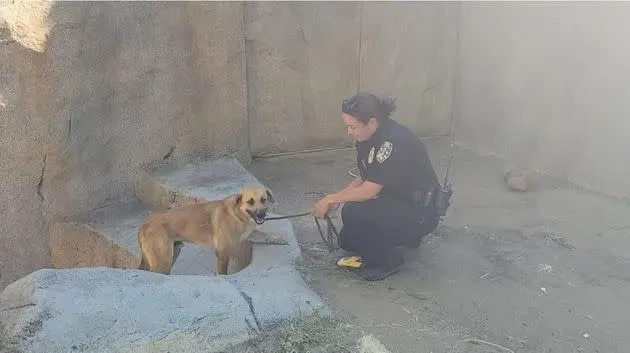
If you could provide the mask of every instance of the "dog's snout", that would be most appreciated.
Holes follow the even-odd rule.
[[[256,214],[257,217],[261,219],[266,217],[266,211],[258,211]]]

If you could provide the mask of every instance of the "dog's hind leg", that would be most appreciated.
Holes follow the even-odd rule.
[[[154,228],[149,239],[143,239],[142,249],[141,247],[146,269],[149,271],[165,274],[170,274],[174,252],[174,245],[172,240],[168,236],[165,229],[161,228]],[[146,237],[146,230],[144,234]]]
[[[138,241],[138,246],[140,250],[141,256],[141,261],[139,265],[138,269],[148,271],[150,271],[149,263],[145,254],[145,252],[143,244],[144,238],[146,237],[145,230],[145,226],[144,226],[139,229],[137,241]]]
[[[174,252],[174,248],[173,243],[169,242],[165,242],[164,246],[159,248],[159,254],[157,258],[156,257],[157,263],[155,264],[151,264],[154,268],[156,272],[169,275],[171,270],[172,265],[172,261]]]
[[[143,270],[147,271],[149,270],[149,266],[147,261],[146,258],[142,252],[141,255],[141,261],[138,268],[139,270]]]

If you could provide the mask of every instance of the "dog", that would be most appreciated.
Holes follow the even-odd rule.
[[[141,253],[141,262],[138,269],[165,274],[170,274],[171,269],[185,243],[193,243],[201,246],[214,247],[216,259],[216,274],[226,275],[230,259],[234,259],[239,271],[250,264],[253,256],[253,239],[261,236],[264,243],[279,244],[288,244],[281,237],[260,231],[255,227],[265,222],[268,205],[276,200],[268,189],[257,187],[245,187],[239,192],[223,199],[207,201],[155,213],[148,218],[138,231],[138,243]]]

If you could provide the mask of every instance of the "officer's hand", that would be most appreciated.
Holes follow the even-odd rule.
[[[321,199],[314,205],[312,212],[315,216],[319,218],[323,218],[328,211],[330,207],[330,202],[329,202],[327,197],[325,197]]]

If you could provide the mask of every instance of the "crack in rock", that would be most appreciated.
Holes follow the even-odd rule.
[[[172,155],[175,149],[175,146],[171,146],[170,149],[162,159],[165,160],[169,159]]]
[[[251,312],[256,324],[257,330],[258,332],[262,332],[261,326],[254,309],[251,297],[249,296],[241,290],[239,290],[240,295],[243,297],[248,304],[250,311]],[[246,319],[246,323],[249,325],[252,325],[247,321]]]
[[[42,169],[37,187],[37,194],[41,201],[44,201],[44,197],[42,193],[42,189],[44,181],[45,169],[46,171],[47,154],[45,154],[43,160],[43,164]]]
[[[258,330],[256,330],[256,329],[246,317],[245,320],[244,318],[246,324],[247,324],[248,329],[252,331],[257,334],[260,334]]]
[[[4,312],[7,311],[20,309],[33,306],[37,305],[33,303],[30,303],[26,304],[14,307],[10,307],[5,309],[1,309],[0,312]]]
[[[68,122],[68,129],[66,138],[66,142],[68,142],[70,140],[72,128],[72,116],[70,116]]]

